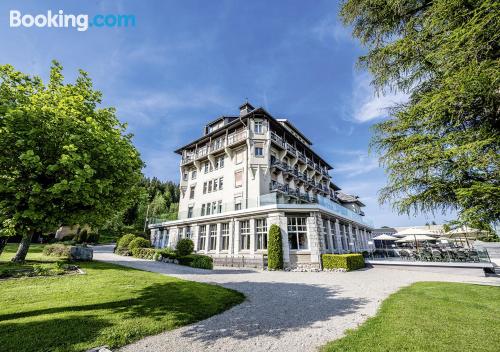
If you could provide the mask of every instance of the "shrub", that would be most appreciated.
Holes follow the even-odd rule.
[[[187,238],[183,238],[178,241],[176,247],[177,252],[179,256],[184,256],[188,255],[192,253],[194,249],[194,244],[192,240]]]
[[[279,226],[275,224],[272,224],[269,230],[268,249],[268,269],[273,270],[278,270],[283,269],[283,257],[282,240],[281,231]]]
[[[202,255],[196,254],[189,254],[191,255],[183,256],[178,258],[179,264],[196,268],[209,269],[213,269],[213,258],[209,256]]]
[[[128,248],[129,244],[137,237],[133,234],[125,234],[119,239],[117,243],[117,247],[122,248]]]
[[[156,255],[156,250],[152,248],[132,248],[131,251],[133,257],[144,259],[153,260],[155,253]]]
[[[128,246],[128,249],[132,251],[133,249],[138,248],[147,248],[151,247],[150,243],[151,242],[141,237],[137,237],[131,241]]]
[[[207,269],[212,270],[213,268],[213,258],[209,256],[201,255],[195,255],[190,265],[191,267],[196,268]]]
[[[338,255],[334,254],[322,254],[321,259],[322,257],[322,264],[324,269],[345,269],[348,271],[360,269],[365,267],[364,259],[362,255],[358,253],[352,254],[342,254]]]
[[[159,249],[155,251],[164,258],[174,259],[178,259],[179,256],[176,251],[170,248],[162,248],[164,249]]]
[[[69,258],[70,256],[70,247],[60,243],[56,244],[50,244],[45,246],[43,250],[43,254],[47,256],[52,256]]]

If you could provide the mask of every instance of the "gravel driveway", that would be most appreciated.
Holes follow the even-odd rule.
[[[221,269],[210,271],[114,255],[111,246],[94,247],[94,259],[160,273],[194,281],[214,283],[243,292],[247,298],[245,302],[225,312],[194,324],[146,338],[124,347],[121,351],[281,351],[314,351],[327,342],[341,337],[346,329],[354,328],[370,316],[374,315],[381,301],[401,287],[417,281],[448,281],[490,284],[499,284],[498,278],[487,278],[400,269],[372,268],[347,273],[325,272],[312,273],[290,272],[270,272],[241,269]]]

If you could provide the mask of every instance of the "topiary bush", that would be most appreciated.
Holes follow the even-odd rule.
[[[150,243],[151,242],[141,237],[137,237],[131,241],[128,246],[128,249],[131,251],[136,248],[147,248],[151,247]]]
[[[170,248],[162,248],[164,249],[160,249],[156,250],[157,253],[163,257],[161,258],[178,259],[179,256],[177,252],[174,250]]]
[[[176,246],[176,250],[179,256],[184,256],[188,255],[192,253],[194,249],[194,244],[192,240],[187,238],[183,238],[178,241]]]
[[[365,263],[362,254],[356,253],[352,254],[321,254],[322,261],[322,265],[324,269],[344,269],[348,271],[360,269],[365,267]]]
[[[187,266],[190,266],[194,268],[211,269],[209,270],[213,269],[213,258],[209,256],[196,254],[189,254],[191,255],[183,256],[178,258],[179,264]]]
[[[125,234],[118,240],[117,245],[118,248],[128,248],[129,244],[137,237],[133,234]]]
[[[153,260],[156,253],[156,250],[152,248],[132,248],[131,251],[133,257],[144,259]]]
[[[283,255],[282,240],[281,231],[279,226],[275,224],[272,224],[269,230],[268,241],[268,270],[279,270],[283,269]]]

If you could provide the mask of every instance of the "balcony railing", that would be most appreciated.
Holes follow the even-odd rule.
[[[182,164],[183,165],[195,160],[194,155],[187,155],[183,157],[181,162]]]
[[[247,130],[241,130],[243,131],[236,132],[228,135],[227,138],[227,145],[229,146],[237,143],[247,138]]]
[[[286,150],[292,154],[294,156],[298,155],[297,154],[297,151],[295,147],[287,142],[285,145],[286,145]]]
[[[283,148],[285,147],[285,143],[284,143],[283,139],[274,132],[271,132],[271,140]]]
[[[224,148],[225,144],[225,140],[223,139],[219,139],[217,140],[212,142],[210,146],[210,152],[215,152],[223,148]]]

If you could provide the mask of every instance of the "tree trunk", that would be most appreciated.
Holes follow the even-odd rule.
[[[34,231],[30,230],[27,234],[23,235],[23,236],[19,245],[18,249],[14,258],[12,258],[12,262],[20,263],[24,262],[28,252],[30,246]]]
[[[0,237],[0,255],[1,255],[7,243],[8,237]]]

